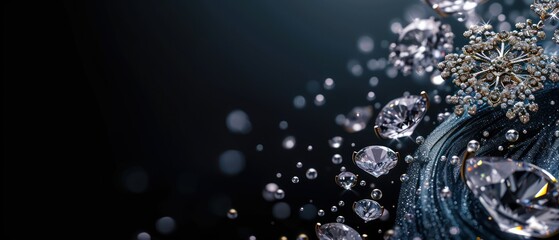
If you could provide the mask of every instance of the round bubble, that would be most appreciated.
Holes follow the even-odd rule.
[[[278,202],[273,206],[272,211],[273,216],[277,219],[286,219],[290,216],[291,212],[291,208],[290,208],[289,204],[288,204],[284,202]]]
[[[174,219],[170,217],[166,216],[167,217],[163,217],[157,220],[156,225],[156,230],[162,234],[169,234],[173,232],[175,230],[176,224]]]
[[[137,240],[151,240],[151,238],[150,234],[149,234],[145,232],[142,232],[137,235]]]
[[[122,177],[123,184],[126,189],[127,190],[134,193],[140,193],[145,192],[148,186],[149,181],[148,176],[146,172],[143,168],[139,167],[134,167],[127,170],[123,173],[123,179]]]
[[[303,211],[300,211],[299,214],[300,218],[306,220],[313,220],[317,215],[317,208],[312,204],[307,204],[302,207]]]
[[[240,110],[235,110],[228,114],[228,115],[226,119],[226,125],[229,130],[233,133],[246,134],[250,132],[252,128],[252,125],[247,114],[244,111]]]
[[[245,165],[245,157],[243,153],[239,151],[235,150],[227,150],[220,155],[219,160],[219,167],[222,172],[227,175],[236,175],[238,174],[244,169]]]

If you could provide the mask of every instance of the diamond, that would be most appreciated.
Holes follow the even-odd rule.
[[[497,224],[502,231],[519,235],[542,238],[548,237],[555,233],[559,230],[559,194],[557,180],[548,172],[530,163],[514,161],[510,159],[495,157],[474,157],[465,161],[465,178],[468,186]]]
[[[482,0],[425,0],[425,2],[431,6],[437,13],[443,17],[445,17],[449,15],[453,15],[459,17],[459,18],[470,13],[474,11],[474,10]]]
[[[346,171],[337,175],[335,178],[336,183],[341,187],[347,190],[349,190],[356,185],[357,179],[359,177],[351,172]]]
[[[398,154],[391,149],[383,146],[372,145],[374,146],[369,146],[362,149],[357,152],[354,152],[353,159],[354,163],[360,168],[366,172],[376,177],[386,174],[393,168],[396,166],[398,159]]]
[[[361,236],[357,231],[350,227],[344,224],[340,223],[329,223],[322,225],[319,223],[317,223],[315,229],[317,235],[320,240],[362,240]]]
[[[427,19],[416,19],[408,25],[402,29],[399,33],[398,41],[389,46],[390,53],[389,60],[397,69],[401,70],[404,75],[408,75],[414,72],[421,76],[426,72],[432,72],[439,60],[443,58],[447,52],[451,52],[453,47],[453,41],[454,35],[451,30],[450,25],[444,24],[432,17]]]
[[[413,95],[392,100],[385,106],[383,108],[376,119],[375,131],[379,137],[383,138],[394,139],[409,136],[411,135],[424,116],[429,106],[427,95],[424,91],[421,96]]]
[[[351,133],[356,132],[358,132],[366,128],[368,122],[372,116],[373,112],[372,108],[370,107],[354,107],[346,116],[344,121],[343,124],[346,130],[347,131]]]
[[[373,200],[367,199],[363,199],[358,201],[353,204],[353,211],[361,218],[366,222],[374,220],[382,216],[384,209],[379,203]]]

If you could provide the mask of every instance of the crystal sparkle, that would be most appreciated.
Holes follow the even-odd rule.
[[[357,231],[350,227],[344,224],[340,223],[329,223],[322,225],[319,223],[317,223],[315,231],[317,236],[318,236],[319,240],[362,240],[361,236]]]
[[[386,174],[393,168],[396,166],[398,159],[398,154],[391,149],[383,146],[372,145],[364,148],[354,153],[353,159],[356,165],[363,170],[368,173],[376,177]]]
[[[391,139],[395,139],[411,135],[427,111],[428,101],[426,93],[422,93],[422,96],[412,95],[392,100],[385,106],[383,108],[376,119],[375,131],[379,137]]]
[[[377,202],[373,200],[367,199],[363,199],[354,203],[353,207],[353,211],[361,218],[366,222],[374,220],[382,216],[384,210],[382,206]]]

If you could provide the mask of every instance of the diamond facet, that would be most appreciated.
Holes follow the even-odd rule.
[[[559,194],[557,180],[548,172],[532,164],[524,162],[517,162],[510,159],[495,157],[475,157],[465,161],[465,173],[466,182],[468,186],[497,224],[502,231],[525,236],[541,238],[550,236],[559,230]]]
[[[396,166],[398,159],[398,154],[391,149],[383,146],[372,145],[364,148],[355,153],[353,157],[354,163],[360,168],[366,172],[376,177],[386,174],[393,168]]]
[[[353,207],[353,211],[361,218],[366,222],[374,220],[382,216],[384,210],[382,206],[377,202],[373,200],[367,199],[363,199],[354,203]]]
[[[425,2],[429,4],[438,14],[444,17],[451,15],[457,16],[459,19],[463,16],[468,14],[472,12],[479,3],[484,0],[426,0]]]
[[[345,171],[336,176],[335,180],[338,185],[343,188],[347,190],[349,190],[354,186],[356,185],[357,179],[358,178],[357,175],[347,171]]]
[[[391,101],[385,106],[383,108],[377,117],[375,124],[375,130],[379,137],[393,139],[409,136],[411,135],[426,113],[428,104],[428,100],[425,93],[423,96],[412,95],[405,97],[395,99]]]
[[[322,225],[318,222],[315,230],[319,240],[362,240],[361,236],[357,231],[350,227],[344,224],[340,223],[330,223]]]

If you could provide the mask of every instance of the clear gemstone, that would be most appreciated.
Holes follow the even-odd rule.
[[[347,190],[351,189],[352,187],[356,185],[357,180],[357,176],[351,172],[345,171],[336,176],[336,178],[335,179],[337,184],[341,187]]]
[[[392,100],[385,106],[383,108],[377,117],[375,124],[377,132],[383,138],[395,139],[410,136],[426,113],[427,107],[427,99],[421,96],[412,95],[410,96],[404,97]]]
[[[356,132],[358,132],[366,128],[368,122],[372,116],[373,112],[372,108],[370,107],[355,107],[347,114],[344,120],[344,126],[346,130],[347,131],[351,133]]]
[[[357,231],[350,227],[344,224],[340,223],[330,223],[322,225],[318,223],[316,226],[316,233],[319,239],[320,240],[362,240],[361,236]]]
[[[386,174],[393,168],[397,165],[398,154],[391,149],[383,146],[372,145],[364,148],[355,153],[354,157],[354,161],[357,166],[366,172],[376,177]]]
[[[373,200],[367,199],[363,199],[354,203],[353,208],[354,212],[361,218],[366,222],[374,220],[382,216],[383,211],[383,207],[377,202]]]
[[[432,17],[427,19],[416,19],[408,25],[399,31],[399,37],[397,42],[391,44],[389,47],[390,52],[389,57],[389,61],[393,64],[395,68],[400,69],[404,75],[408,75],[414,72],[419,75],[422,75],[426,72],[433,72],[438,63],[448,52],[452,52],[453,40],[454,36],[449,25],[444,24]]]
[[[472,12],[474,9],[482,0],[429,0],[425,2],[427,2],[436,12],[442,16],[453,15],[459,17],[459,18],[468,13]]]
[[[557,180],[548,172],[532,164],[524,162],[517,162],[510,159],[495,157],[477,157],[466,160],[465,176],[467,184],[502,231],[525,236],[543,238],[548,237],[559,230],[559,194]]]

